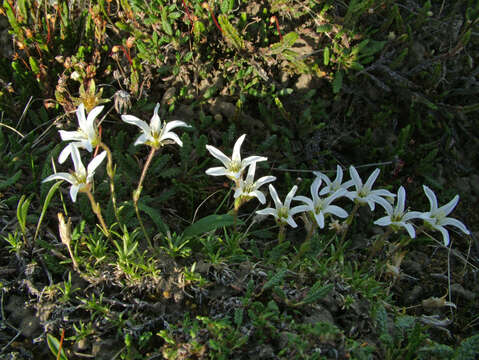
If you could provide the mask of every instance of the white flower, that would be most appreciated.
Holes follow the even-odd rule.
[[[385,205],[384,209],[386,210],[387,215],[375,221],[374,224],[381,226],[391,226],[395,230],[401,227],[405,228],[411,238],[415,238],[416,234],[413,225],[409,221],[415,218],[421,218],[422,213],[415,211],[405,212],[405,206],[406,194],[405,190],[403,186],[401,186],[398,191],[397,196],[397,201],[396,205],[393,209],[392,205],[387,202],[381,205]]]
[[[325,174],[321,172],[313,172],[316,176],[321,178],[327,185],[319,192],[319,195],[323,195],[335,192],[340,189],[347,189],[353,185],[354,185],[354,181],[350,180],[342,184],[343,175],[343,171],[340,165],[337,165],[337,171],[335,180],[331,181],[329,177]]]
[[[276,180],[276,176],[265,176],[260,178],[256,181],[254,181],[254,176],[256,168],[256,162],[253,162],[249,167],[247,176],[246,180],[240,179],[239,187],[235,191],[234,198],[245,197],[243,198],[249,199],[255,197],[259,200],[261,204],[265,204],[266,200],[264,194],[258,190],[261,186],[265,184]]]
[[[181,146],[182,146],[182,142],[178,136],[174,133],[171,130],[177,127],[191,127],[182,121],[176,120],[161,124],[161,121],[158,112],[160,104],[158,102],[154,110],[154,114],[150,121],[150,126],[144,121],[132,115],[122,115],[121,117],[124,122],[138,126],[143,132],[136,140],[135,145],[145,144],[157,149],[167,144],[174,142]]]
[[[73,202],[75,202],[79,191],[87,191],[93,181],[93,177],[96,169],[103,161],[107,155],[105,151],[93,158],[91,162],[88,165],[86,170],[81,160],[79,151],[76,146],[71,146],[71,155],[74,163],[75,171],[70,173],[61,172],[49,176],[42,181],[46,182],[59,179],[60,180],[65,180],[71,184],[70,193]]]
[[[96,117],[100,114],[104,107],[105,106],[98,106],[94,108],[89,112],[87,118],[85,115],[85,108],[83,104],[80,104],[76,111],[79,127],[77,131],[67,131],[61,130],[59,131],[62,141],[74,141],[67,145],[62,151],[59,156],[58,162],[61,164],[65,161],[72,152],[72,147],[83,148],[90,152],[100,143],[100,138],[97,126],[95,122]]]
[[[344,189],[339,189],[329,196],[325,198],[320,198],[318,194],[321,183],[322,182],[321,177],[317,177],[312,184],[310,189],[312,197],[312,199],[308,198],[304,196],[300,196],[294,197],[294,201],[295,200],[301,201],[305,203],[308,211],[312,212],[317,223],[320,228],[324,228],[325,224],[325,214],[332,214],[337,216],[341,218],[345,218],[349,215],[345,210],[340,207],[335,205],[331,205],[332,202],[339,197],[343,196],[348,192]]]
[[[281,202],[273,185],[269,184],[269,188],[271,196],[275,204],[275,209],[271,208],[268,208],[257,211],[256,213],[262,215],[272,215],[279,223],[284,224],[286,223],[295,228],[298,226],[292,217],[296,214],[301,212],[308,211],[308,207],[304,205],[293,207],[295,208],[290,208],[291,202],[298,188],[295,184],[287,195],[284,204]]]
[[[459,200],[459,196],[457,194],[449,203],[438,208],[438,204],[436,196],[432,190],[424,184],[423,189],[430,203],[430,211],[422,214],[421,218],[434,229],[441,232],[444,240],[444,245],[448,246],[450,239],[448,232],[444,226],[449,225],[456,227],[466,234],[471,234],[464,224],[458,220],[453,218],[447,217],[456,206]]]
[[[379,168],[375,169],[368,179],[364,185],[357,171],[354,166],[350,166],[349,171],[351,177],[356,190],[348,192],[345,196],[358,203],[363,204],[367,203],[373,212],[375,208],[375,203],[381,204],[385,209],[389,204],[387,200],[382,197],[395,197],[395,195],[387,190],[384,189],[372,190],[372,187],[380,172]]]
[[[240,178],[245,168],[251,164],[256,162],[268,160],[266,157],[256,156],[250,156],[245,159],[241,160],[240,149],[242,144],[245,138],[246,134],[243,134],[236,142],[233,149],[233,153],[231,159],[222,152],[216,148],[210,145],[206,145],[207,150],[216,158],[223,163],[224,167],[216,167],[210,168],[206,170],[206,174],[213,176],[226,176],[232,180],[236,181]]]

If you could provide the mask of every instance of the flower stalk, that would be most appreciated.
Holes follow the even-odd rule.
[[[106,168],[107,170],[107,174],[110,180],[110,189],[111,199],[116,220],[120,224],[119,212],[117,207],[116,196],[114,180],[116,169],[113,164],[113,160],[111,151],[109,147],[104,143],[100,142],[99,146],[107,153],[107,164]]]
[[[150,238],[147,232],[139,212],[138,202],[141,194],[143,185],[142,185],[146,175],[147,171],[156,152],[156,148],[152,146],[144,166],[142,172],[138,185],[136,189],[133,193],[133,201],[136,214],[141,228],[150,248],[153,249],[153,246]]]
[[[110,232],[107,227],[101,212],[101,209],[98,203],[96,202],[94,197],[89,187],[86,189],[82,191],[85,192],[89,199],[91,204],[92,210],[96,215],[101,225],[103,231],[106,236],[111,239],[111,235]]]

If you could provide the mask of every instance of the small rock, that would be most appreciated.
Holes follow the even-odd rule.
[[[24,317],[19,326],[22,333],[25,337],[30,338],[34,338],[40,335],[41,333],[41,325],[39,320],[36,316],[32,315],[28,315],[30,316]]]
[[[171,104],[171,100],[172,100],[176,93],[176,89],[175,87],[171,87],[167,89],[164,94],[161,101],[161,104]]]
[[[295,84],[296,89],[301,90],[308,89],[310,86],[312,79],[313,79],[311,74],[304,74],[304,73],[300,75]]]
[[[401,267],[402,267],[405,273],[409,275],[415,275],[417,276],[422,274],[422,268],[421,264],[416,261],[410,260],[404,260]]]
[[[89,347],[89,343],[86,338],[82,338],[75,342],[74,346],[74,350],[78,352],[82,352],[86,351]]]
[[[462,285],[456,283],[451,285],[451,293],[465,299],[470,301],[475,299],[476,295],[472,291],[465,289],[464,288]]]
[[[305,318],[303,322],[311,324],[313,325],[319,322],[335,325],[334,319],[332,315],[328,310],[323,307],[318,307],[311,316]]]
[[[215,99],[211,104],[211,113],[215,115],[220,114],[221,114],[227,118],[232,118],[235,116],[236,112],[236,106],[233,104],[229,102],[224,101],[217,99]]]

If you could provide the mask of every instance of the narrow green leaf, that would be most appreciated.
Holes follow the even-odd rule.
[[[330,52],[329,47],[325,47],[323,55],[323,59],[324,65],[328,66],[330,59]]]
[[[59,347],[60,349],[60,344],[59,340],[50,334],[47,334],[47,342],[50,349],[52,353],[55,357],[58,357]],[[63,349],[61,349],[60,354],[60,360],[68,360],[68,359]]]
[[[234,6],[234,0],[223,0],[221,3],[221,11],[223,14],[227,14],[232,11],[232,10]]]
[[[166,11],[166,7],[163,7],[162,11],[161,12],[162,27],[165,32],[166,33],[171,36],[173,35],[173,31],[171,26],[169,22],[168,21],[168,16]]]
[[[212,231],[220,227],[230,226],[235,223],[235,219],[233,215],[225,214],[221,215],[210,215],[203,218],[194,223],[185,229],[182,236],[189,237],[201,235],[207,232]],[[238,220],[238,224],[243,223]]]
[[[150,217],[157,227],[159,231],[165,234],[169,231],[167,226],[162,220],[161,214],[155,209],[145,204],[140,201],[138,204],[139,209],[149,215]]]
[[[16,183],[20,178],[22,174],[22,171],[20,170],[17,172],[9,178],[5,180],[0,182],[0,191],[5,189]]]
[[[35,241],[38,235],[39,230],[47,209],[52,198],[54,194],[63,181],[64,180],[60,180],[55,183],[50,189],[46,197],[44,202],[39,220],[38,220],[36,229],[34,237],[34,241]]]
[[[333,93],[335,94],[339,93],[342,87],[343,79],[343,74],[340,70],[335,73],[335,76],[332,83]]]
[[[287,272],[287,268],[284,268],[280,270],[265,283],[262,288],[262,291],[266,290],[274,286],[279,284],[283,279],[285,276]]]
[[[322,298],[328,294],[334,287],[334,285],[333,284],[329,284],[322,286],[322,282],[318,281],[312,286],[310,290],[306,296],[301,302],[303,304],[307,304],[312,303]]]

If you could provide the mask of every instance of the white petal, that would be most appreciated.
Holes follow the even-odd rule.
[[[289,210],[289,214],[292,216],[299,213],[312,211],[312,209],[307,205],[299,205],[294,207]]]
[[[79,131],[71,131],[59,130],[59,132],[60,136],[63,141],[81,141],[86,139],[86,135]]]
[[[314,209],[314,204],[312,200],[311,199],[304,196],[296,196],[295,195],[294,200],[299,201],[301,201],[309,206],[311,211],[315,210]]]
[[[402,222],[401,224],[407,231],[410,237],[410,238],[414,239],[416,236],[414,228],[411,224]]]
[[[229,158],[222,152],[216,148],[210,145],[206,145],[207,150],[209,151],[212,156],[219,160],[223,163],[225,167],[229,167],[229,166],[231,162],[230,158]]]
[[[319,201],[319,197],[318,195],[322,180],[320,177],[317,177],[313,182],[310,188],[310,190],[314,204],[315,203]]]
[[[456,195],[450,202],[445,205],[444,205],[437,210],[437,212],[442,213],[443,213],[446,215],[450,214],[456,206],[459,200],[459,195]]]
[[[253,163],[249,165],[248,171],[246,179],[247,182],[252,183],[253,183],[254,179],[255,172],[256,168],[256,164],[254,161]]]
[[[292,189],[289,192],[286,197],[284,205],[286,207],[289,209],[290,207],[291,202],[298,188],[297,184],[296,186],[295,184]]]
[[[275,209],[271,208],[267,208],[260,210],[256,211],[257,214],[262,215],[270,215],[275,217],[276,219],[277,217],[277,213]]]
[[[146,134],[150,134],[151,130],[148,124],[144,121],[132,115],[122,115],[121,118],[124,122],[134,125],[138,127]]]
[[[244,194],[243,188],[241,187],[236,189],[235,190],[234,197],[235,199],[239,197]]]
[[[150,139],[150,136],[144,133],[142,133],[137,139],[134,144],[135,146],[139,145],[144,144]]]
[[[354,181],[353,180],[349,180],[345,182],[346,183],[341,184],[341,188],[347,189],[352,186],[354,185]]]
[[[286,221],[291,227],[296,228],[297,226],[297,224],[291,216],[289,216],[286,220]]]
[[[267,159],[266,157],[256,156],[251,156],[249,157],[248,157],[242,161],[242,167],[245,167],[255,162],[264,161],[268,160]]]
[[[377,167],[369,177],[364,186],[366,189],[371,190],[373,185],[377,178],[380,172],[380,169],[378,168]]]
[[[266,184],[267,183],[272,182],[276,180],[276,177],[274,176],[266,176],[259,178],[255,183],[255,187],[258,188]]]
[[[334,181],[334,183],[341,184],[343,177],[343,171],[340,165],[338,163],[337,168],[337,170],[336,177]]]
[[[82,176],[86,177],[87,173],[85,168],[81,160],[80,154],[78,149],[76,146],[72,146],[71,150],[71,156],[74,164],[75,172],[76,173]]]
[[[191,127],[191,126],[182,121],[178,120],[174,120],[169,122],[165,125],[165,127],[163,131],[166,133],[169,132],[175,128],[178,127]]]
[[[409,211],[411,212],[407,212],[402,216],[403,221],[408,221],[412,219],[423,219],[423,214],[422,212],[414,211]]]
[[[445,246],[448,246],[450,242],[450,239],[448,231],[442,226],[434,226],[435,229],[441,232],[441,233],[443,237],[443,241]]]
[[[240,149],[245,139],[246,134],[243,134],[235,143],[233,150],[232,159],[234,161],[241,161]]]
[[[395,198],[396,196],[396,194],[394,194],[389,191],[385,189],[376,189],[371,191],[370,194],[372,194],[376,196],[386,197],[390,197]]]
[[[430,205],[430,212],[434,213],[437,209],[438,204],[437,199],[435,194],[430,188],[425,185],[423,185],[423,189],[429,201]]]
[[[161,125],[161,120],[158,114],[158,112],[160,105],[161,104],[157,103],[154,110],[154,114],[151,119],[150,121],[150,125],[151,131],[157,133],[157,135],[160,131]]]
[[[314,217],[319,227],[319,228],[323,229],[325,225],[324,222],[324,215],[321,211],[319,214],[314,213]]]
[[[444,225],[450,225],[460,229],[462,232],[468,235],[470,234],[469,230],[466,227],[462,222],[456,219],[448,217],[445,217],[440,223],[440,225],[446,226]]]
[[[272,184],[271,183],[268,187],[270,192],[270,194],[275,204],[276,209],[280,209],[282,207],[282,203],[277,194],[276,190]]]
[[[72,143],[70,143],[62,150],[59,156],[58,161],[61,164],[63,164],[68,157],[69,155],[70,157],[71,151]]]
[[[77,117],[79,125],[80,128],[83,129],[87,126],[87,120],[86,120],[84,104],[82,102],[77,109],[76,112]]]
[[[206,170],[206,174],[210,175],[211,176],[225,176],[227,173],[226,169],[223,167],[213,167]]]
[[[397,206],[396,204],[397,211],[399,214],[403,214],[405,209],[406,194],[405,190],[403,186],[401,186],[398,191],[397,200]]]
[[[355,186],[357,191],[362,190],[360,189],[364,186],[363,185],[361,178],[360,178],[358,173],[354,166],[351,165],[349,169],[349,172],[352,180]]]
[[[391,220],[390,216],[386,216],[374,221],[374,224],[381,226],[387,226],[391,225]]]
[[[86,128],[82,130],[84,131],[90,136],[88,137],[95,138],[96,136],[96,129],[94,121],[95,121],[96,117],[100,114],[104,107],[105,106],[98,106],[94,108],[93,108],[88,115],[86,122]]]
[[[341,218],[345,218],[348,217],[348,213],[342,208],[338,206],[334,205],[331,205],[327,207],[326,212],[334,215]]]
[[[170,139],[174,141],[176,143],[181,147],[184,145],[178,136],[178,135],[172,132],[169,132],[165,133],[161,136],[160,141],[167,140],[165,139]]]
[[[266,201],[265,196],[262,192],[258,190],[255,190],[251,192],[250,191],[249,196],[253,196],[256,197],[261,204],[265,204]]]
[[[105,158],[107,154],[106,151],[103,151],[102,153],[93,158],[90,162],[87,167],[87,170],[88,176],[93,176],[97,167],[102,163]]]
[[[69,173],[61,172],[50,175],[41,182],[48,182],[54,180],[64,180],[72,184],[76,182],[76,179]]]
[[[70,195],[72,199],[73,202],[76,202],[77,195],[80,187],[79,185],[72,185],[70,189]]]

